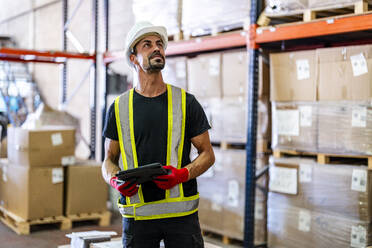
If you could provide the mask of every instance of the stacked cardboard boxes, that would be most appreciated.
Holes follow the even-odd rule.
[[[200,196],[199,213],[200,222],[203,229],[212,231],[216,233],[240,240],[244,239],[244,221],[245,199],[245,182],[246,154],[244,150],[228,150],[214,149],[216,158],[215,164],[204,174],[198,178],[198,187]],[[267,200],[265,190],[267,181],[265,177],[259,180],[260,187],[257,187],[256,192],[255,219],[255,244],[261,244],[266,242],[266,204]],[[257,164],[261,165],[267,165],[266,157],[262,157]]]
[[[69,127],[53,126],[45,126],[41,128],[30,130],[26,129],[9,127],[8,132],[8,158],[0,161],[1,172],[0,185],[0,205],[3,209],[25,221],[34,220],[47,217],[60,216],[69,216],[84,213],[102,213],[107,210],[106,205],[108,187],[101,176],[101,168],[99,163],[91,161],[75,161],[75,130]]]
[[[8,160],[2,160],[2,177],[0,181],[0,201],[1,207],[25,220],[32,220],[46,217],[59,216],[63,216],[63,188],[64,176],[62,164],[66,165],[74,162],[75,140],[75,130],[70,128],[54,127],[47,127],[37,130],[29,130],[12,127],[8,129]]]
[[[311,160],[294,158],[276,159],[272,158],[270,162],[270,191],[268,199],[268,213],[269,247],[365,247],[372,244],[371,224],[372,212],[372,174],[366,166],[334,165],[328,165],[318,164]]]

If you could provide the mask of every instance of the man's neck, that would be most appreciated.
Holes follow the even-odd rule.
[[[158,96],[162,94],[166,91],[166,86],[163,80],[161,72],[156,72],[158,73],[149,73],[151,74],[143,73],[139,73],[137,74],[138,78],[138,84],[135,89],[137,93],[138,93],[146,97],[154,97]]]

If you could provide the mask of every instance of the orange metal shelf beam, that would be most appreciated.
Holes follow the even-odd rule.
[[[6,60],[18,62],[31,62],[54,63],[63,63],[67,59],[82,59],[95,60],[95,55],[88,54],[74,53],[63,52],[55,51],[40,51],[20,49],[8,48],[0,48],[0,60]]]
[[[221,49],[237,47],[246,46],[247,42],[247,32],[243,31],[242,32],[238,32],[216,35],[218,36],[212,36],[196,38],[194,39],[185,41],[169,42],[166,51],[166,56],[174,55],[178,55],[194,53]],[[125,59],[125,55],[124,51],[116,51],[114,52],[106,52],[104,55],[104,62],[107,64],[118,60]]]
[[[195,39],[185,41],[173,42],[169,43],[166,51],[166,55],[176,55],[192,53],[229,48],[237,47],[246,46],[247,42],[247,32],[241,31],[243,32],[237,32],[224,34],[220,34],[216,36],[195,38]]]
[[[265,43],[286,40],[298,39],[305,38],[322,36],[327,35],[331,35],[352,32],[367,30],[372,30],[372,12],[368,12],[368,13],[360,15],[352,16],[336,17],[314,21],[306,23],[299,23],[293,24],[281,25],[271,28],[257,29],[254,39],[256,43]]]

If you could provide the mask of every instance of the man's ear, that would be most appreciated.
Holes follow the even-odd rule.
[[[135,54],[131,54],[130,57],[131,64],[132,62],[134,65],[138,65],[138,61],[136,55]]]

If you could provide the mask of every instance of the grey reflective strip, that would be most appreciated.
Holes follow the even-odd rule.
[[[181,89],[173,86],[171,86],[172,88],[172,103],[173,117],[172,140],[171,147],[170,164],[177,168],[178,164],[178,159],[182,159],[183,158],[178,158],[178,149],[180,144],[182,131],[182,96]],[[172,198],[179,197],[180,195],[180,187],[178,184],[177,187],[174,187],[170,189],[170,197]]]
[[[131,142],[130,136],[129,113],[129,95],[130,91],[127,91],[120,97],[119,102],[119,112],[121,128],[122,132],[122,136],[125,153],[126,156],[128,169],[130,169],[134,168],[133,152]],[[138,193],[131,197],[130,198],[130,203],[140,203],[140,201]],[[123,165],[120,166],[124,167]]]
[[[168,202],[157,204],[148,204],[138,207],[136,207],[135,214],[135,215],[140,217],[145,216],[150,216],[168,214],[184,213],[187,212],[194,210],[198,208],[199,201],[199,197],[198,199],[188,201],[176,202]],[[125,208],[120,208],[120,212],[123,214],[128,215],[134,215],[134,212],[133,207],[123,207]]]
[[[121,126],[123,143],[126,157],[127,161],[128,169],[130,169],[134,168],[133,152],[132,149],[130,135],[129,114],[129,92],[131,91],[127,91],[120,97],[119,102],[119,110],[120,122]]]

